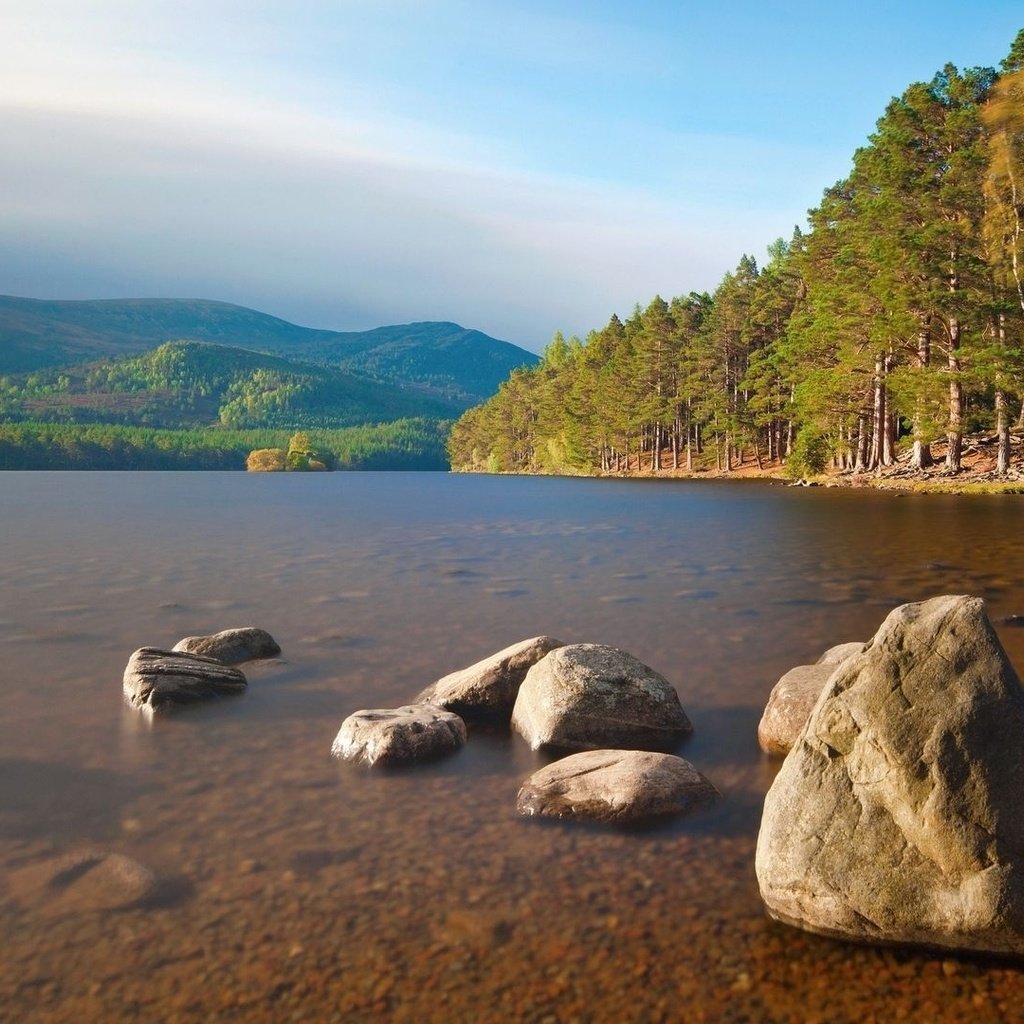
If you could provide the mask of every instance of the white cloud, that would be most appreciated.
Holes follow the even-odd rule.
[[[761,246],[788,229],[713,207],[699,176],[678,175],[670,195],[656,195],[577,177],[516,170],[507,147],[389,113],[339,78],[330,85],[331,102],[309,102],[313,81],[256,61],[212,65],[195,38],[252,6],[63,2],[0,10],[0,130],[5,140],[0,173],[0,290],[69,297],[97,294],[187,294],[230,299],[317,326],[360,327],[412,319],[456,319],[531,347],[542,346],[555,328],[581,332],[651,296],[712,286],[754,237]],[[737,190],[749,189],[763,166],[780,154],[737,145],[730,165]],[[666,161],[710,142],[665,135],[656,150]],[[261,44],[258,23],[226,48],[242,53]]]

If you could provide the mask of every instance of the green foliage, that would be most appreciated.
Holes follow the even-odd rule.
[[[805,426],[798,434],[794,442],[791,454],[786,465],[786,474],[793,478],[813,477],[822,473],[826,468],[830,454],[828,440],[812,426]]]
[[[165,430],[107,425],[80,425],[22,422],[0,424],[0,469],[153,470],[243,470],[250,455],[260,450],[278,449],[284,459],[292,435],[288,431],[262,430],[233,431],[216,428],[201,430]],[[411,418],[387,423],[310,432],[310,450],[325,467],[350,470],[443,470],[448,467],[443,445],[450,423]]]

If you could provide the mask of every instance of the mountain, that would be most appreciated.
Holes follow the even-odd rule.
[[[303,327],[252,309],[218,301],[185,299],[45,300],[0,295],[0,374],[24,374],[38,369],[70,366],[105,358],[143,353],[169,340],[198,341],[273,355],[300,362],[332,367],[402,387],[412,387],[457,408],[467,408],[491,396],[514,368],[536,364],[539,357],[514,345],[449,322],[429,322],[382,327],[362,332],[337,332]]]

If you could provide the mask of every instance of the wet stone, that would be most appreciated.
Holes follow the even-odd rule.
[[[680,704],[676,691],[662,676],[626,652],[610,646],[591,644],[572,644],[554,650],[530,668],[517,696],[511,724],[535,749],[546,747],[569,750],[590,750],[610,748],[669,750],[693,728]]]
[[[536,772],[525,781],[518,794],[517,809],[522,815],[626,824],[687,813],[716,802],[719,792],[689,761],[671,754],[626,750],[595,750],[570,755]]]
[[[501,718],[508,722],[520,687],[529,669],[551,651],[562,646],[562,642],[547,636],[537,636],[508,647],[468,667],[445,676],[426,689],[418,696],[417,701],[448,709],[466,717]]]
[[[427,703],[389,709],[360,710],[345,718],[330,750],[334,756],[348,760],[358,760],[370,765],[404,763],[438,756],[452,752],[464,745],[467,735],[465,723],[458,715]]]
[[[156,712],[223,696],[241,693],[248,683],[242,672],[217,660],[199,655],[147,647],[132,653],[124,673],[123,690],[126,700],[134,707],[152,712]]]
[[[250,660],[272,658],[281,654],[281,648],[268,632],[255,626],[227,629],[211,635],[186,637],[176,643],[172,651],[197,654],[214,659],[228,665],[238,664]]]

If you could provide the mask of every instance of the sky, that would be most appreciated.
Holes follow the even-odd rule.
[[[651,299],[712,289],[746,252],[760,261],[774,238],[789,238],[830,184],[843,177],[891,97],[950,63],[998,66],[1024,22],[1021,0],[833,0],[827,2],[528,0],[0,0],[0,293],[46,298],[193,297],[238,302],[307,326],[347,331],[422,320],[452,320],[538,352],[557,330],[581,335]]]

